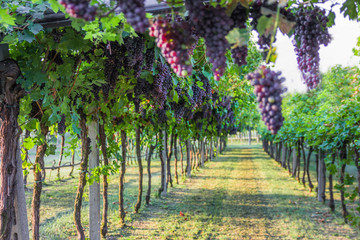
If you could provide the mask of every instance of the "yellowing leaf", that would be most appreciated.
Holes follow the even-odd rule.
[[[288,1],[289,0],[279,0],[279,6],[282,7],[286,6]]]
[[[288,21],[285,17],[281,16],[280,16],[279,27],[280,31],[284,34],[287,34],[288,35],[295,25],[297,23],[290,21]]]

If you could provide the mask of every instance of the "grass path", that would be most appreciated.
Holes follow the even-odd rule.
[[[171,189],[166,199],[153,199],[150,206],[143,208],[140,214],[127,216],[130,222],[126,228],[111,230],[109,239],[248,239],[360,239],[359,233],[349,226],[344,224],[338,213],[333,214],[329,212],[328,207],[316,201],[314,193],[310,193],[293,179],[271,159],[258,146],[250,148],[235,145],[229,147],[227,151],[215,161],[208,163],[206,167],[198,172],[191,178]],[[185,215],[180,217],[180,210]]]

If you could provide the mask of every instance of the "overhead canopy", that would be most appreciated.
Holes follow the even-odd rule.
[[[54,13],[54,12],[50,10],[45,13],[45,15],[43,19],[37,19],[33,22],[41,24],[44,28],[54,28],[59,27],[70,26],[71,24],[71,19],[67,18],[66,18],[64,13]],[[157,14],[162,13],[168,12],[172,9],[165,3],[158,3],[157,0],[146,0],[145,2],[146,12]],[[105,0],[106,2],[109,0]]]

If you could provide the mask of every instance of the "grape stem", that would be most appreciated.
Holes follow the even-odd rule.
[[[269,62],[272,52],[272,48],[273,50],[272,46],[274,41],[275,41],[275,37],[279,23],[280,15],[280,5],[278,4],[277,8],[275,24],[274,25],[273,33],[271,37],[271,39],[269,51],[266,59],[266,63],[270,63]]]

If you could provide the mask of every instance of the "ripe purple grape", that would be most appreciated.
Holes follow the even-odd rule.
[[[63,5],[65,7],[66,11],[66,12],[70,14],[70,16],[77,18],[81,18],[87,21],[92,21],[95,19],[97,8],[96,6],[91,6],[89,1],[87,0],[59,0],[59,3]]]
[[[149,26],[149,21],[146,17],[145,4],[145,0],[117,0],[121,10],[124,14],[126,18],[128,23],[133,27],[136,32],[144,33]]]
[[[233,26],[233,22],[231,18],[226,15],[226,9],[219,6],[215,7],[208,5],[204,5],[201,1],[197,0],[193,1],[188,0],[185,2],[189,12],[189,17],[190,21],[194,24],[197,34],[205,39],[206,49],[206,54],[209,58],[209,62],[213,65],[212,69],[214,73],[214,77],[216,80],[220,80],[220,77],[224,74],[226,67],[226,57],[225,55],[227,50],[230,46],[226,38],[225,38]]]
[[[308,88],[311,89],[316,88],[320,81],[319,67],[320,59],[319,53],[320,45],[324,45],[327,46],[331,42],[331,37],[328,31],[327,25],[328,19],[325,14],[325,10],[321,10],[318,6],[312,9],[308,8],[302,8],[298,11],[296,16],[297,18],[295,29],[295,38],[294,43],[298,66],[303,76],[305,82]]]
[[[281,112],[281,105],[282,99],[281,94],[287,90],[282,87],[281,83],[285,81],[285,78],[281,77],[280,78],[281,72],[275,72],[269,69],[265,66],[261,66],[258,71],[248,74],[247,79],[251,80],[251,84],[255,87],[254,92],[257,97],[257,101],[259,102],[259,107],[262,115],[262,119],[269,130],[275,135],[281,127],[284,119]]]
[[[66,127],[66,118],[65,114],[62,114],[61,117],[61,119],[58,124],[58,134],[63,135],[65,133]]]

